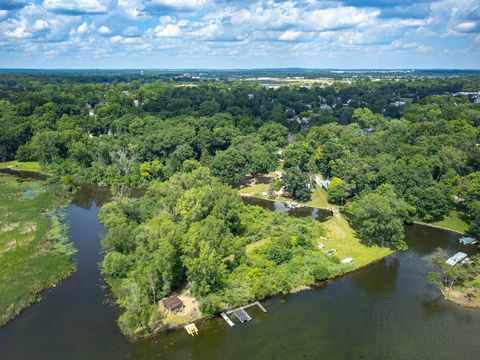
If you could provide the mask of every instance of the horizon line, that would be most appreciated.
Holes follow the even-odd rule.
[[[0,71],[5,70],[41,70],[43,71],[48,70],[52,71],[59,70],[135,70],[142,71],[140,70],[155,71],[184,71],[188,70],[192,71],[233,71],[272,70],[293,70],[338,71],[388,71],[392,72],[397,71],[446,71],[480,71],[480,68],[419,68],[408,67],[402,68],[339,68],[327,67],[323,68],[305,67],[291,67],[288,66],[284,67],[235,68],[211,68],[195,67],[173,68],[131,67],[120,68],[94,67],[83,67],[85,68],[77,67],[54,67],[50,68],[22,67],[0,67]]]

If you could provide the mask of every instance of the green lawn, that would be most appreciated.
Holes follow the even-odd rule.
[[[242,195],[247,196],[253,196],[258,197],[267,198],[266,193],[268,192],[269,188],[269,184],[257,183],[256,178],[252,178],[245,186],[243,186],[239,189],[239,193]],[[275,178],[275,174],[274,172],[270,172],[270,173],[263,175],[263,177],[271,178],[271,179]]]
[[[467,223],[460,218],[460,214],[456,211],[453,211],[441,221],[436,222],[432,223],[432,225],[452,230],[459,232],[464,233],[468,230],[469,226]]]
[[[37,172],[41,171],[41,167],[39,163],[37,162],[24,162],[14,161],[11,161],[7,162],[0,162],[0,169],[7,168],[11,168],[15,170],[35,171]]]
[[[0,173],[0,325],[4,324],[35,300],[39,291],[56,283],[74,270],[74,265],[70,260],[70,256],[64,253],[60,243],[51,240],[57,238],[59,222],[50,221],[47,213],[56,208],[64,201],[65,197],[60,186],[40,181],[18,181],[16,177]]]
[[[355,232],[351,227],[346,219],[341,215],[333,216],[328,220],[322,224],[327,230],[327,234],[326,238],[320,240],[325,246],[324,250],[336,249],[338,253],[336,253],[340,260],[349,257],[353,258],[353,263],[356,269],[357,268],[364,266],[374,261],[384,257],[392,253],[392,250],[376,246],[368,247],[362,244],[356,236]]]
[[[313,192],[312,193],[311,200],[305,204],[307,205],[315,207],[326,208],[339,208],[335,205],[331,204],[328,203],[328,195],[326,191],[322,188],[319,186],[315,186],[315,188]]]

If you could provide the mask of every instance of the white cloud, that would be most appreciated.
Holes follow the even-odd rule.
[[[86,33],[88,30],[88,26],[87,22],[83,22],[80,26],[77,27],[77,32],[81,34]]]
[[[179,25],[175,24],[168,24],[164,26],[160,25],[155,28],[155,35],[158,37],[178,37],[182,35],[182,31]]]
[[[312,11],[304,14],[305,18],[300,21],[317,30],[329,30],[352,27],[356,25],[362,26],[371,25],[380,13],[380,11],[375,9],[363,9],[352,7],[335,7],[333,8],[321,9]]]
[[[286,31],[280,35],[279,40],[284,41],[294,41],[300,38],[304,33],[300,31],[288,30]]]
[[[128,18],[135,20],[147,17],[147,15],[144,10],[144,6],[142,1],[140,0],[118,0],[117,5],[121,12]]]
[[[53,49],[57,55],[67,57],[83,56],[87,59],[117,57],[123,51],[129,54],[137,50],[143,54],[152,53],[144,59],[153,59],[163,50],[181,59],[223,59],[244,59],[236,63],[245,66],[255,64],[258,58],[265,58],[263,65],[281,66],[287,58],[300,59],[306,56],[317,57],[319,67],[326,58],[343,59],[347,63],[362,56],[396,60],[392,55],[402,51],[402,57],[409,54],[418,61],[424,52],[443,54],[446,48],[466,49],[478,55],[480,23],[479,0],[437,0],[427,4],[424,16],[411,16],[409,6],[395,2],[395,16],[385,16],[384,6],[346,6],[354,1],[273,0],[34,0],[27,0],[25,6],[0,11],[0,64],[3,58],[16,58],[17,54],[30,53],[46,54]],[[444,36],[445,43],[431,40]],[[128,62],[126,55],[122,61]]]
[[[109,27],[105,26],[101,26],[98,31],[100,34],[105,35],[106,35],[110,34],[111,30],[110,31]]]
[[[40,20],[36,20],[32,28],[35,31],[44,31],[49,29],[49,25],[48,22],[42,19],[38,19]]]
[[[153,6],[162,9],[178,10],[182,11],[189,10],[194,10],[199,8],[207,4],[208,0],[153,0],[149,3]]]
[[[7,18],[7,17],[9,13],[7,10],[0,10],[0,21],[2,21]]]
[[[463,22],[456,25],[456,28],[460,31],[469,31],[473,30],[476,26],[476,22],[474,21],[470,21],[466,22]]]
[[[28,38],[32,37],[32,33],[27,30],[26,23],[22,22],[15,21],[11,23],[14,27],[12,30],[5,32],[5,36],[18,39]]]
[[[59,13],[68,15],[91,14],[101,14],[107,12],[107,7],[102,1],[96,0],[44,0],[43,6],[48,10]]]
[[[421,53],[425,53],[429,52],[433,50],[432,47],[425,45],[422,44],[415,48],[415,51]]]

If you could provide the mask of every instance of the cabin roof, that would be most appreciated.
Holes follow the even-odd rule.
[[[182,307],[183,307],[183,302],[175,295],[165,298],[162,300],[164,307],[170,310],[175,309]]]

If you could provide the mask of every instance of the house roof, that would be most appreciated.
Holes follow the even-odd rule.
[[[164,298],[162,301],[165,308],[170,309],[175,309],[183,306],[183,302],[176,296],[174,295],[167,298]]]

